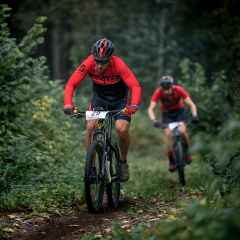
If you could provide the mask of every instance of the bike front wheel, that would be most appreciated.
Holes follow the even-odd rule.
[[[185,165],[184,162],[185,162],[184,160],[185,156],[183,147],[184,147],[181,141],[177,141],[175,144],[174,151],[174,155],[175,155],[174,157],[177,165],[178,173],[179,180],[183,187],[184,185],[185,187],[186,182],[185,182],[184,165]]]
[[[120,183],[119,176],[120,170],[119,166],[120,156],[118,144],[115,142],[112,143],[113,149],[110,149],[109,154],[110,166],[111,178],[111,182],[107,184],[106,188],[107,192],[108,204],[112,207],[116,207],[119,205],[120,189]]]
[[[90,213],[97,213],[100,209],[102,205],[103,198],[104,192],[104,180],[102,174],[102,156],[103,154],[101,141],[95,140],[90,145],[88,149],[86,157],[85,170],[85,175],[84,179],[85,187],[85,195],[87,207]]]

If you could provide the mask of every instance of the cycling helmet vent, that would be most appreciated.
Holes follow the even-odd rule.
[[[160,79],[160,83],[159,81],[161,87],[164,88],[168,88],[172,87],[172,86],[174,82],[173,83],[173,78],[170,76],[164,76]]]
[[[94,59],[98,61],[107,61],[112,56],[114,51],[114,47],[113,43],[109,40],[105,38],[99,40],[93,45],[92,52]]]

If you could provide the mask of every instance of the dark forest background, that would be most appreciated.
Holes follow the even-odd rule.
[[[11,30],[11,36],[20,41],[39,16],[47,16],[47,20],[43,25],[48,29],[43,35],[45,41],[40,46],[37,53],[40,56],[46,56],[50,79],[63,79],[67,81],[74,70],[90,53],[93,43],[100,39],[105,37],[111,40],[115,46],[115,54],[123,59],[140,81],[144,89],[144,100],[151,94],[157,85],[159,78],[163,75],[172,75],[176,81],[182,76],[179,65],[182,60],[186,58],[198,63],[205,69],[205,75],[209,84],[213,83],[212,74],[224,70],[228,78],[233,75],[239,75],[240,69],[240,17],[239,13],[240,1],[224,0],[201,1],[197,0],[157,0],[133,1],[123,0],[119,1],[95,0],[82,1],[74,0],[61,0],[57,1],[37,0],[33,2],[29,0],[11,0],[6,2],[13,9],[9,22]]]

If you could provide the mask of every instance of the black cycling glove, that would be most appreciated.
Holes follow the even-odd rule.
[[[197,113],[195,116],[194,114],[191,120],[192,121],[190,122],[195,124],[199,122],[199,119]]]
[[[72,115],[73,114],[74,106],[70,105],[66,105],[63,110],[65,114],[70,115]]]
[[[162,124],[161,123],[157,121],[153,121],[153,126],[157,128],[161,128],[162,126]]]

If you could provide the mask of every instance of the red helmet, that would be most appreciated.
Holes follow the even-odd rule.
[[[94,44],[92,48],[92,52],[94,59],[94,60],[101,61],[108,61],[111,56],[112,56],[114,51],[114,47],[113,43],[109,40],[105,38],[99,40]]]
[[[173,83],[173,78],[170,76],[164,76],[160,79],[160,83],[159,81],[161,87],[164,88],[168,88],[172,87],[172,86],[174,82]]]

